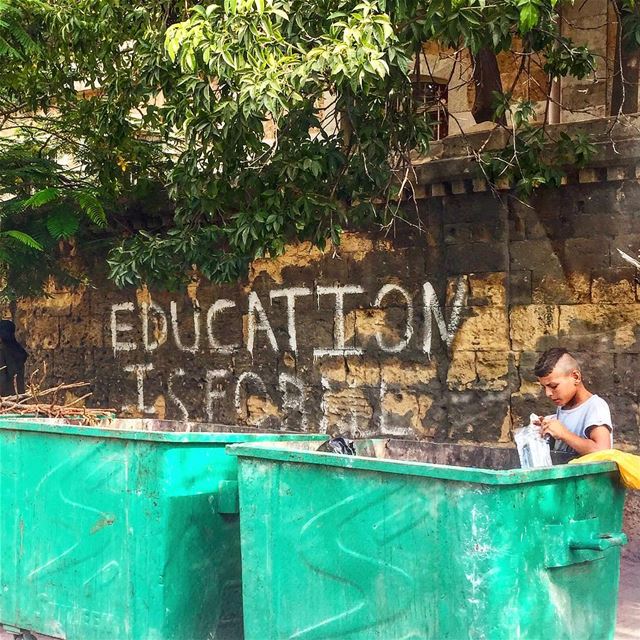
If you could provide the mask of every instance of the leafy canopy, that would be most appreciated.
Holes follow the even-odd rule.
[[[411,157],[428,149],[432,125],[413,100],[410,63],[427,40],[456,49],[508,51],[518,39],[526,53],[542,53],[549,75],[585,75],[594,67],[590,52],[557,35],[558,0],[220,0],[198,3],[187,0],[0,0],[0,194],[0,263],[5,264],[6,295],[19,295],[48,273],[65,266],[60,259],[60,242],[74,238],[79,246],[109,249],[110,276],[120,285],[143,281],[176,287],[193,265],[214,282],[238,278],[254,257],[279,255],[291,239],[309,240],[322,248],[329,239],[337,244],[343,227],[388,222],[396,212],[398,193],[411,187]],[[529,125],[532,109],[519,105],[520,128],[532,140],[539,140]],[[527,188],[546,181],[534,159],[527,158],[538,178],[525,177]],[[171,200],[170,219],[155,216],[155,207],[165,211],[164,199]],[[504,162],[513,170],[513,159],[497,158],[495,170],[504,174]],[[512,110],[508,97],[498,96],[497,110]]]

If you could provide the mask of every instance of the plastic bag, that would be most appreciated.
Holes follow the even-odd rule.
[[[356,453],[353,441],[342,437],[338,436],[323,443],[317,450],[321,452],[328,452],[343,455],[356,455]]]
[[[640,456],[617,450],[610,449],[608,450],[602,450],[591,453],[570,461],[570,464],[579,463],[588,463],[604,461],[614,461],[618,466],[622,482],[626,488],[640,490]]]
[[[523,428],[515,430],[514,437],[517,448],[521,466],[524,469],[543,467],[552,465],[549,443],[540,434],[540,428],[533,423],[540,418],[535,414],[530,414],[530,424]]]

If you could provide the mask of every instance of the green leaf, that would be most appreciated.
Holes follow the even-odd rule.
[[[43,249],[42,245],[31,236],[23,232],[15,230],[8,230],[0,233],[0,237],[11,238],[28,247],[35,250],[42,251]]]
[[[539,18],[539,11],[534,2],[528,2],[522,5],[520,9],[519,21],[521,33],[526,33],[532,29],[538,22]]]
[[[76,200],[89,219],[95,224],[100,227],[105,227],[107,223],[106,215],[103,206],[95,196],[89,192],[84,191],[76,193]]]
[[[67,209],[59,209],[47,216],[46,225],[48,230],[52,237],[57,240],[70,238],[79,230],[79,220],[72,212]]]
[[[59,198],[60,196],[60,192],[57,188],[49,187],[40,190],[24,201],[21,206],[25,209],[30,208],[38,208],[47,204]]]

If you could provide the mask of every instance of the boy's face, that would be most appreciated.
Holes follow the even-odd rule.
[[[578,371],[567,372],[560,367],[556,366],[548,376],[539,377],[538,381],[544,389],[546,397],[550,399],[557,406],[563,406],[569,404],[576,393],[581,379]]]

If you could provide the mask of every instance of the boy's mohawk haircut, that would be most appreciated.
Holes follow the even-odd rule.
[[[534,374],[538,377],[543,377],[550,374],[560,359],[565,355],[571,355],[566,348],[556,347],[546,350],[540,357],[534,367]]]

